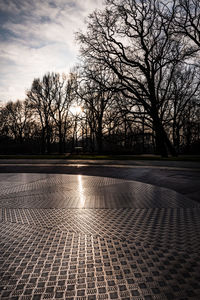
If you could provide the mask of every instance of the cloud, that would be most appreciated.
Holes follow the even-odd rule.
[[[24,91],[31,86],[34,77],[40,77],[49,71],[62,72],[69,72],[70,68],[75,64],[78,53],[78,47],[74,40],[74,33],[79,30],[84,28],[84,20],[94,9],[102,7],[103,0],[79,0],[75,1],[59,0],[49,0],[45,1],[41,0],[9,0],[11,1],[1,0],[0,5],[0,11],[4,16],[4,21],[1,22],[0,33],[3,32],[0,49],[1,70],[0,71],[0,101],[14,100],[25,97]]]

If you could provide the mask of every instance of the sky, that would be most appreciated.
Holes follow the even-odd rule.
[[[76,0],[72,1],[68,0],[0,0],[0,104],[4,104],[10,100],[14,101],[18,99],[22,100],[25,99],[25,91],[30,88],[34,78],[42,77],[46,72],[53,72],[68,73],[73,66],[78,62],[78,51],[79,47],[75,40],[75,32],[86,29],[85,19],[93,10],[102,8],[103,4],[103,0]]]

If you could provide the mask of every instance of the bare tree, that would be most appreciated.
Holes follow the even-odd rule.
[[[85,120],[89,126],[90,130],[90,140],[93,141],[93,134],[96,140],[98,151],[100,154],[103,150],[103,136],[106,132],[108,128],[108,118],[106,118],[114,100],[113,97],[113,90],[106,88],[106,84],[113,82],[113,73],[108,70],[104,67],[95,65],[95,70],[90,64],[84,65],[84,67],[80,76],[80,80],[78,92],[80,99],[82,99],[85,113]],[[94,148],[94,145],[91,147]]]
[[[54,84],[52,90],[52,95],[53,99],[50,108],[50,113],[54,122],[56,128],[56,132],[58,132],[59,146],[59,152],[63,154],[66,150],[65,148],[66,140],[66,136],[68,131],[72,125],[72,118],[70,118],[70,108],[76,96],[75,91],[77,86],[76,79],[76,74],[70,73],[68,80],[65,74],[62,75],[62,79],[59,74],[51,74],[54,76],[53,80]]]
[[[175,0],[172,6],[168,4],[168,9],[173,11],[170,13],[174,14],[173,27],[172,25],[173,31],[173,32],[183,36],[187,38],[187,42],[189,39],[193,46],[196,45],[198,50],[200,50],[200,1],[198,0]]]
[[[68,80],[63,73],[62,79],[59,74],[53,73],[51,74],[47,74],[43,76],[42,80],[38,79],[34,79],[31,89],[27,93],[27,101],[29,104],[30,108],[34,110],[38,117],[40,122],[42,134],[42,152],[50,152],[50,148],[51,142],[56,133],[58,137],[59,147],[59,152],[61,153],[65,151],[66,133],[70,126],[69,113],[70,106],[73,100],[74,94],[74,85],[75,77],[71,73]]]
[[[193,53],[193,49],[189,49],[177,39],[168,34],[169,28],[173,19],[173,15],[169,19],[164,19],[160,13],[162,9],[160,1],[156,0],[126,0],[122,2],[121,0],[109,0],[104,11],[97,11],[90,15],[88,22],[88,31],[84,34],[79,32],[78,39],[81,44],[81,53],[85,57],[85,61],[93,60],[93,64],[101,64],[111,69],[118,78],[118,85],[116,85],[116,91],[120,91],[127,98],[143,107],[144,113],[151,118],[156,137],[157,147],[161,155],[167,156],[167,148],[173,156],[177,154],[169,139],[164,129],[163,122],[166,104],[169,100],[169,87],[175,71],[180,62]]]
[[[2,126],[1,130],[16,141],[22,144],[24,140],[25,136],[25,131],[31,116],[27,106],[26,103],[18,100],[16,102],[12,102],[12,101],[8,102],[2,109],[1,112],[1,116]]]
[[[196,106],[195,102],[198,97],[200,84],[199,77],[198,73],[199,69],[193,66],[182,65],[181,67],[177,69],[174,75],[174,79],[171,84],[171,101],[169,101],[165,116],[165,125],[168,130],[172,130],[173,143],[178,153],[180,149],[181,136],[181,132],[185,123],[187,119],[190,119],[189,114],[188,116],[189,107]]]
[[[54,96],[53,98],[52,90],[54,85],[53,78],[50,74],[48,74],[43,76],[42,80],[38,79],[34,79],[31,89],[27,92],[27,103],[29,103],[29,107],[36,113],[39,118],[41,127],[42,134],[41,141],[41,152],[43,153],[48,152],[49,154],[50,150],[50,145],[52,126],[51,106]]]

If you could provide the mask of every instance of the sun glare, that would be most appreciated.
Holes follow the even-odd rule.
[[[78,175],[78,188],[80,200],[80,208],[84,208],[85,202],[84,188],[83,187],[82,176],[80,175]]]
[[[82,112],[82,107],[80,106],[72,106],[70,109],[71,113],[74,115],[80,115]]]

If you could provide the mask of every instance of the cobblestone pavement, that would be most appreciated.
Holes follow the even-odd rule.
[[[140,300],[189,299],[200,300],[200,203],[169,189],[126,179],[93,176],[61,174],[1,173],[0,179],[0,299],[81,299],[133,299]]]

